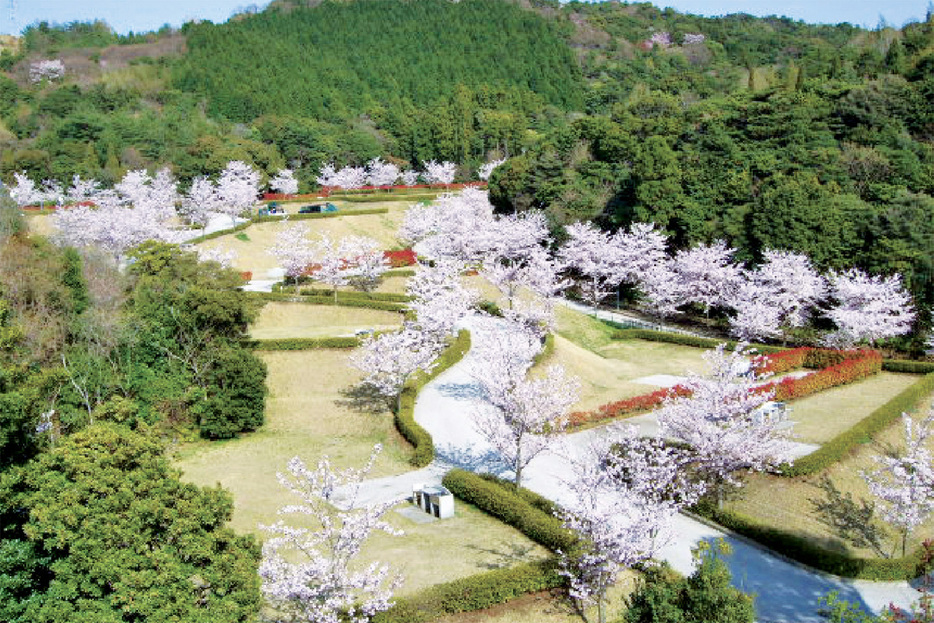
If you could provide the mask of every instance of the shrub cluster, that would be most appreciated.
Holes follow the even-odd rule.
[[[809,352],[813,350],[811,347],[799,347],[757,358],[764,361],[760,369],[761,373],[774,374],[782,374],[786,372],[804,367]]]
[[[869,443],[875,435],[897,422],[903,412],[909,412],[914,409],[934,391],[934,372],[923,377],[874,411],[855,425],[823,444],[818,450],[795,461],[793,465],[784,467],[781,473],[786,476],[799,476],[817,473],[824,470],[847,456],[862,444]]]
[[[843,358],[838,362],[801,378],[785,378],[778,382],[766,384],[762,390],[775,389],[774,399],[778,401],[788,401],[812,395],[830,388],[850,383],[877,374],[882,369],[882,356],[876,351],[833,351],[815,350],[807,354],[805,365],[812,361],[816,363],[831,362]]]
[[[558,573],[558,562],[552,557],[545,560],[527,563],[508,568],[497,569],[431,587],[411,596],[396,600],[394,607],[373,616],[373,623],[425,623],[437,620],[447,615],[484,609],[510,600],[524,594],[555,588],[564,585],[563,579]]]
[[[360,345],[361,341],[358,337],[325,337],[321,338],[285,338],[244,340],[243,345],[248,348],[263,351],[290,351],[333,348],[353,348]]]
[[[384,257],[389,261],[391,268],[399,268],[416,265],[416,255],[413,249],[407,248],[408,249],[384,251]]]
[[[734,348],[738,342],[734,340],[727,340],[647,329],[624,328],[618,330],[612,336],[614,340],[639,339],[650,341],[662,342],[701,348],[714,348],[725,342],[728,349]],[[748,344],[752,348],[759,353],[766,354],[778,353],[786,350],[780,347],[762,344]],[[603,321],[612,326],[619,326],[618,323]]]
[[[753,519],[733,511],[716,508],[716,504],[707,502],[695,506],[692,510],[699,515],[761,544],[792,559],[823,571],[844,577],[886,581],[904,580],[916,578],[922,560],[920,547],[903,558],[884,559],[853,556],[824,548],[812,540],[784,530],[761,525]]]
[[[410,461],[415,467],[425,467],[434,460],[433,441],[430,434],[414,420],[414,408],[417,395],[423,386],[462,359],[469,350],[471,345],[470,333],[462,329],[452,344],[440,356],[430,373],[416,373],[406,383],[400,392],[394,416],[395,426],[402,436],[414,446],[414,453]]]
[[[668,395],[685,396],[691,394],[688,389],[680,385],[676,385],[670,388],[664,388],[645,394],[617,401],[600,406],[596,410],[588,412],[574,412],[570,414],[570,426],[579,426],[589,423],[601,421],[650,410],[659,407]]]
[[[564,528],[561,521],[553,515],[554,506],[551,502],[533,493],[518,489],[511,483],[487,476],[483,476],[459,469],[451,469],[442,480],[444,486],[459,498],[470,503],[503,522],[515,528],[532,540],[553,551],[559,550],[570,551],[576,546],[576,538],[572,532]]]
[[[812,363],[840,362],[817,372],[799,379],[787,378],[780,382],[764,384],[761,390],[775,389],[775,400],[786,401],[802,397],[875,374],[881,369],[881,357],[877,351],[838,351],[819,349],[803,348],[784,351],[776,358],[778,362],[766,370],[783,372]],[[570,426],[578,426],[650,410],[659,407],[668,395],[689,396],[689,390],[681,385],[665,388],[641,395],[605,404],[590,412],[573,412],[570,416]],[[770,366],[774,356],[769,356]]]

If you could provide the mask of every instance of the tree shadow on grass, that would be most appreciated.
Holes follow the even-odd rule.
[[[374,414],[379,414],[387,411],[391,411],[393,406],[393,401],[380,393],[371,384],[360,383],[346,388],[340,391],[342,398],[334,401],[336,405],[347,408],[361,413]]]
[[[487,554],[482,562],[478,562],[478,566],[490,570],[510,567],[515,565],[517,561],[526,559],[530,553],[534,550],[534,545],[509,542],[501,542],[488,547],[484,547],[477,545],[467,545],[466,548],[481,554]]]

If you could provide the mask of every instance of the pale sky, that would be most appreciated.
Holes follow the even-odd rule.
[[[75,21],[91,21],[102,18],[119,33],[153,31],[167,23],[176,27],[191,19],[205,19],[217,23],[224,22],[233,14],[253,3],[241,0],[0,0],[0,34],[18,34],[27,26],[42,20],[63,24]],[[878,24],[881,16],[890,24],[900,26],[912,19],[924,19],[929,0],[744,0],[656,0],[655,5],[672,7],[680,11],[708,15],[742,12],[758,15],[778,14],[810,22],[830,23],[847,22],[872,28]],[[255,4],[265,6],[269,0],[264,0]]]

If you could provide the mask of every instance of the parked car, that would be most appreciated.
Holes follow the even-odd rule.
[[[333,204],[329,202],[324,204],[313,204],[300,207],[298,212],[301,214],[328,212],[335,212],[339,209]]]

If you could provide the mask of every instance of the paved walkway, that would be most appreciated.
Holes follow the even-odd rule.
[[[678,571],[686,574],[692,571],[691,548],[700,542],[722,538],[732,545],[733,555],[727,559],[736,586],[756,594],[757,619],[762,623],[815,623],[825,620],[816,614],[817,600],[833,590],[843,599],[877,613],[891,602],[906,608],[921,595],[906,582],[873,582],[845,580],[814,571],[783,559],[742,538],[729,534],[680,514],[673,525],[673,538],[660,552],[658,558],[667,561]],[[413,484],[438,484],[446,470],[453,466],[508,475],[496,459],[489,444],[474,429],[473,414],[486,407],[481,400],[474,373],[476,362],[474,349],[497,343],[506,325],[498,319],[472,317],[463,322],[471,332],[473,348],[462,360],[424,387],[417,400],[414,418],[433,436],[437,457],[436,462],[426,468],[398,476],[364,482],[357,500],[361,503],[404,499],[411,495]],[[537,456],[522,473],[524,486],[559,503],[575,494],[564,480],[570,472],[570,457],[578,456],[592,438],[606,434],[606,427],[601,427],[567,435],[563,449]],[[652,431],[652,418],[642,416],[628,420],[647,433]]]

